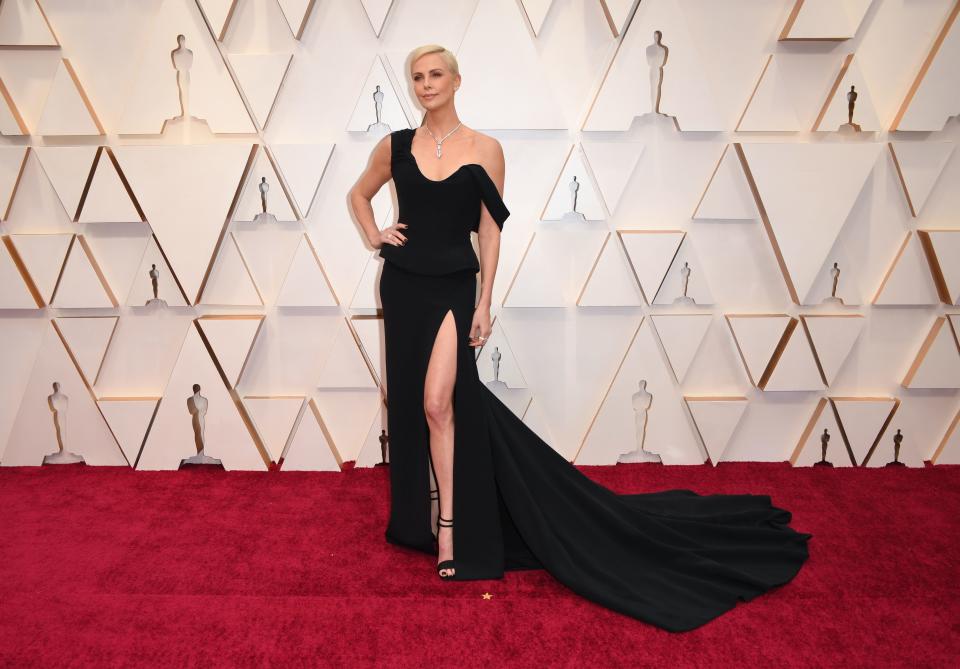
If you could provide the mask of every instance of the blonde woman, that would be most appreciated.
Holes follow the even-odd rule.
[[[612,609],[673,631],[692,630],[734,606],[738,598],[746,600],[792,579],[808,556],[806,541],[813,535],[789,528],[790,512],[773,506],[768,495],[699,495],[687,489],[621,496],[593,482],[536,435],[480,381],[475,360],[491,333],[491,297],[503,226],[510,213],[503,200],[505,164],[500,142],[461,123],[454,99],[463,82],[455,55],[440,45],[424,45],[409,54],[408,72],[412,89],[425,112],[420,128],[395,130],[376,144],[368,166],[350,192],[351,207],[367,238],[384,261],[379,286],[384,325],[390,462],[391,508],[385,538],[393,544],[437,555],[437,573],[446,580],[502,579],[505,570],[543,568],[579,594]],[[371,199],[392,178],[396,188],[399,221],[381,230],[376,227]],[[432,526],[430,467],[437,483],[438,515],[435,536]],[[471,233],[477,233],[479,258],[471,243]]]

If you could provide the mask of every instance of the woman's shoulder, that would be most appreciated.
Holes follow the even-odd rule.
[[[475,150],[478,158],[477,162],[483,166],[488,174],[496,181],[502,178],[505,168],[505,159],[503,150],[501,144],[496,138],[477,131],[473,131],[477,134],[474,139],[475,145]]]
[[[474,137],[474,142],[475,146],[482,155],[493,158],[498,156],[502,157],[503,153],[501,144],[496,138],[476,130],[472,130]]]

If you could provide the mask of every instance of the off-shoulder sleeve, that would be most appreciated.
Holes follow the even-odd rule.
[[[468,166],[471,173],[474,177],[479,187],[482,200],[493,219],[501,230],[510,213],[498,191],[496,185],[482,166],[477,164],[472,164]]]

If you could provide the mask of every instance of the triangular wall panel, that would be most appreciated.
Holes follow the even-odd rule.
[[[822,459],[823,453],[823,440],[825,430],[827,435],[826,444],[827,448],[826,460],[836,467],[848,467],[856,465],[842,437],[842,431],[837,421],[835,412],[829,407],[827,398],[820,398],[790,458],[791,464],[795,466],[810,466]]]
[[[200,394],[208,400],[203,434],[206,455],[220,459],[227,470],[267,470],[267,465],[242,417],[239,404],[227,389],[195,327],[190,327],[140,458],[137,469],[178,469],[182,459],[190,457],[198,452],[195,429],[187,401],[193,394],[193,384],[201,385]]]
[[[178,279],[191,302],[196,299],[213,257],[252,149],[248,144],[221,143],[202,145],[139,146],[125,145],[116,149],[116,155],[146,216]],[[203,198],[183,198],[182,193],[203,193]]]
[[[35,131],[39,135],[101,135],[105,133],[81,85],[73,67],[68,59],[63,59],[56,73]]]
[[[69,398],[66,414],[60,417],[64,449],[82,456],[88,465],[124,466],[128,464],[100,412],[91,393],[67,351],[53,324],[47,328],[9,438],[2,462],[2,466],[41,466],[44,457],[59,450],[54,418],[48,399],[53,392],[52,383],[60,383],[60,391]]]
[[[98,153],[93,172],[84,196],[79,206],[78,222],[115,222],[119,223],[130,222],[140,222],[144,220],[136,204],[131,200],[131,195],[118,170],[115,157],[109,149],[101,148]]]
[[[118,317],[114,316],[105,317],[61,317],[54,319],[53,323],[80,371],[87,385],[92,388],[95,384],[107,350],[117,325]]]

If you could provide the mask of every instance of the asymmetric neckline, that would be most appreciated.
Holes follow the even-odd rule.
[[[425,180],[432,183],[443,183],[448,181],[460,172],[469,166],[474,166],[479,167],[490,179],[489,174],[481,164],[477,163],[465,163],[461,165],[448,176],[438,180],[427,177],[420,167],[418,162],[415,156],[412,152],[412,140],[415,135],[416,129],[410,129],[410,134],[409,139],[406,143],[406,150],[414,165],[418,174]]]

